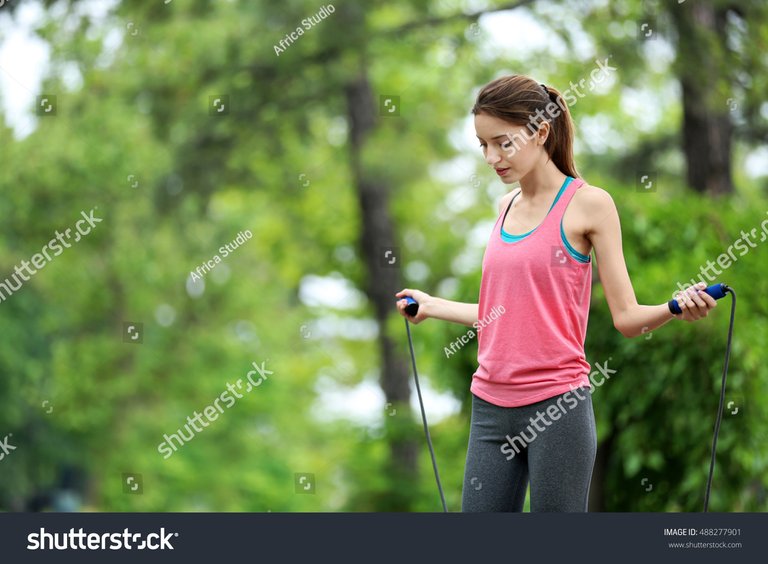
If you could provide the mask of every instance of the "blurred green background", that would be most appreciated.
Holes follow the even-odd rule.
[[[477,302],[482,254],[505,186],[493,177],[476,144],[469,110],[479,87],[501,74],[521,73],[565,91],[607,58],[616,70],[573,103],[578,169],[587,182],[610,191],[620,212],[627,265],[639,303],[662,304],[746,232],[757,227],[756,245],[718,277],[739,292],[735,334],[710,510],[765,511],[768,507],[767,245],[759,240],[768,212],[768,6],[762,1],[494,1],[438,0],[313,3],[306,0],[8,0],[0,8],[0,217],[0,282],[91,209],[103,221],[0,302],[0,439],[15,447],[0,460],[0,510],[337,512],[342,511],[437,511],[441,508],[414,398],[404,326],[394,307],[394,292],[409,286],[452,300]],[[596,270],[586,350],[589,363],[607,362],[617,373],[593,394],[599,442],[589,505],[591,511],[699,511],[702,504],[720,384],[730,297],[698,324],[673,321],[653,333],[626,340],[613,327]],[[476,340],[449,357],[443,351],[468,328],[432,320],[411,328],[448,509],[458,512],[469,427],[469,384],[476,365]],[[253,368],[252,362],[273,372],[166,460],[157,446]],[[254,236],[224,258],[219,249],[247,230]],[[223,259],[197,281],[190,274],[216,254]]]

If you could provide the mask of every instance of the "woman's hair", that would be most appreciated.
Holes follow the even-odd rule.
[[[557,167],[564,173],[575,178],[579,177],[573,158],[573,142],[574,126],[568,107],[561,94],[554,88],[543,85],[524,75],[512,75],[498,78],[484,86],[480,91],[472,110],[472,114],[486,114],[517,125],[528,125],[532,133],[544,119],[550,123],[550,132],[543,148]],[[558,107],[546,110],[547,105],[553,101]]]

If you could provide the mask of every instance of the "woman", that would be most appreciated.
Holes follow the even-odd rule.
[[[674,317],[690,322],[705,317],[716,303],[699,284],[676,296],[683,313],[673,316],[666,305],[638,305],[623,257],[619,216],[609,192],[587,184],[579,176],[573,161],[573,123],[562,94],[525,76],[515,75],[496,79],[482,88],[472,109],[476,132],[486,160],[506,185],[520,184],[500,200],[498,216],[483,258],[479,304],[461,303],[434,297],[418,290],[404,289],[396,297],[412,296],[420,305],[416,316],[407,318],[414,324],[432,318],[478,327],[478,367],[472,378],[472,416],[462,495],[462,512],[522,511],[529,480],[531,511],[587,512],[588,496],[596,449],[596,432],[591,398],[590,365],[585,359],[584,346],[589,310],[592,267],[590,254],[594,248],[602,283],[615,328],[628,338],[659,328]],[[397,301],[399,312],[405,316],[405,298]]]

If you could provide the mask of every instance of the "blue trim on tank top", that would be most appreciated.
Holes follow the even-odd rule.
[[[589,262],[590,257],[579,252],[568,242],[562,226],[562,217],[561,219],[560,226],[561,238],[570,255],[576,260],[584,263]],[[501,231],[501,237],[504,242],[511,243],[517,242],[528,236],[536,230],[538,226],[528,232],[521,235],[514,235],[505,231],[502,224]],[[573,177],[567,176],[562,186],[556,196],[547,214],[552,210],[564,191],[573,179]]]

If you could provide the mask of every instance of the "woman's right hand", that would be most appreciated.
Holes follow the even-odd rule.
[[[411,289],[406,288],[395,294],[396,298],[400,298],[396,303],[399,313],[414,324],[417,324],[429,317],[427,313],[427,304],[432,298],[430,295],[419,290]],[[411,297],[419,303],[419,307],[416,316],[411,316],[406,313],[405,309],[407,302],[404,298],[407,296]]]

